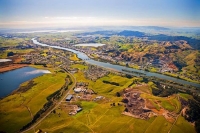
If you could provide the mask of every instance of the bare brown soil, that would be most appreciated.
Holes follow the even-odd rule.
[[[29,65],[23,64],[10,64],[12,65],[5,66],[1,67],[3,66],[0,66],[0,73],[1,73],[13,70],[27,66]]]
[[[147,98],[146,100],[146,107],[150,109],[155,109],[155,107]]]

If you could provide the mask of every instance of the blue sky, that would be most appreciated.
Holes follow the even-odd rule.
[[[162,26],[185,27],[200,27],[200,0],[0,0],[0,28],[21,28],[44,27],[65,27],[88,26]]]

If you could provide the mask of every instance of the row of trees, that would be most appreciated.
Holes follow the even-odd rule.
[[[44,115],[44,113],[48,110],[53,107],[54,100],[58,100],[63,94],[63,91],[66,91],[68,89],[68,83],[65,83],[60,89],[51,94],[47,97],[46,98],[48,102],[43,105],[43,108],[38,111],[34,116],[31,122],[30,122],[26,125],[22,127],[23,128],[19,130],[22,131],[28,128],[33,124],[43,115]],[[69,84],[72,84],[72,82],[69,76],[66,77],[70,79],[70,83]]]

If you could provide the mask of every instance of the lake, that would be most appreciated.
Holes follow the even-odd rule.
[[[106,44],[96,43],[88,43],[84,44],[77,44],[73,46],[85,46],[96,47],[105,45]]]
[[[138,72],[146,75],[147,76],[151,77],[155,77],[163,79],[169,80],[182,84],[190,85],[200,88],[200,84],[195,83],[187,81],[173,77],[172,77],[165,75],[157,73],[149,72],[143,70],[139,70],[118,65],[114,65],[110,63],[107,63],[94,60],[90,59],[85,53],[75,50],[71,49],[58,46],[52,46],[45,44],[43,44],[39,42],[34,38],[32,40],[34,44],[36,44],[42,46],[50,47],[54,48],[59,49],[70,51],[76,54],[77,54],[78,58],[83,59],[81,60],[85,60],[85,62],[95,65],[100,66],[106,68],[114,69],[121,72],[128,74],[135,75],[135,74],[130,73],[122,71],[122,69],[128,70],[129,71]]]
[[[19,69],[18,69],[2,73],[0,73],[0,98],[4,97],[8,95],[13,91],[19,87],[21,83],[25,82],[26,81],[30,80],[34,78],[42,75],[46,73],[50,73],[50,71],[46,70],[37,69],[32,67],[24,67]]]

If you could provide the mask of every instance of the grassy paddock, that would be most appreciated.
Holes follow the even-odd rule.
[[[148,120],[137,119],[132,117],[126,116],[121,114],[125,107],[116,105],[112,107],[109,105],[114,102],[116,103],[120,101],[122,97],[116,97],[115,94],[116,91],[119,91],[126,87],[130,82],[131,84],[133,79],[129,79],[111,74],[101,78],[96,81],[92,81],[85,78],[83,73],[80,71],[74,75],[78,82],[89,82],[89,87],[98,92],[98,95],[103,95],[110,99],[109,101],[105,102],[98,102],[89,101],[91,102],[83,101],[78,102],[84,108],[81,112],[74,116],[69,116],[68,113],[60,109],[56,109],[56,113],[51,113],[41,124],[36,127],[36,129],[41,129],[48,132],[67,132],[71,133],[76,132],[95,132],[99,133],[110,132],[114,132],[118,133],[125,132],[134,132],[138,133],[142,132],[149,133],[153,132],[156,133],[164,133],[169,131],[172,125],[171,123],[166,120],[163,116],[153,117]],[[149,91],[149,85],[145,86],[141,86],[137,88],[142,90],[142,97],[147,98],[155,104],[153,104],[159,111],[160,107],[154,102],[159,100],[162,105],[168,109],[176,111],[179,110],[179,102],[177,99],[176,95],[171,96],[167,98],[153,96]],[[186,131],[194,131],[194,129],[186,120],[182,119],[184,126],[190,126]],[[110,82],[116,82],[120,84],[120,86],[115,86],[108,84],[103,83],[102,81],[110,79]],[[178,121],[177,124],[172,128],[176,128],[181,131],[185,129],[178,125],[180,125]],[[112,89],[112,91],[108,90]],[[28,133],[34,133],[33,132]]]
[[[75,61],[79,61],[80,60],[77,56],[76,54],[72,54],[70,57],[70,60]]]
[[[187,100],[192,98],[192,96],[188,94],[183,93],[179,93],[179,96],[184,99]]]
[[[69,116],[67,111],[58,108],[47,117],[38,125],[36,126],[35,130],[42,129],[42,131],[51,133],[63,132],[67,132],[71,133],[76,132],[95,132],[99,133],[110,132],[114,132],[118,133],[125,132],[134,132],[139,133],[141,132],[148,133],[152,132],[157,133],[164,133],[169,131],[172,125],[163,116],[153,117],[147,120],[138,119],[121,114],[124,110],[124,106],[118,106],[117,103],[121,101],[123,97],[116,97],[116,92],[120,91],[127,87],[136,79],[134,78],[130,79],[112,74],[103,77],[95,81],[88,80],[84,77],[84,73],[81,71],[79,71],[73,75],[76,77],[77,82],[89,82],[89,88],[93,89],[99,95],[105,96],[109,100],[105,100],[101,102],[85,101],[79,101],[79,103],[83,109],[81,112],[74,116]],[[50,94],[58,89],[63,85],[66,74],[51,70],[53,73],[42,76],[33,80],[37,84],[28,91],[22,95],[26,98],[24,102],[27,106],[29,106],[34,115],[42,106],[46,101],[46,97]],[[14,132],[21,127],[31,120],[30,115],[26,109],[21,107],[19,103],[23,102],[23,98],[18,95],[20,94],[16,94],[3,99],[0,103],[1,107],[2,107],[0,115],[3,120],[0,120],[1,127],[0,130],[4,130],[8,132]],[[147,85],[133,86],[131,87],[136,88],[142,91],[141,97],[149,99],[152,104],[159,110],[161,108],[157,105],[157,101],[164,108],[170,111],[174,111],[178,113],[181,107],[176,95],[171,96],[167,98],[152,96],[150,89],[154,85],[150,83]],[[176,123],[173,127],[171,132],[177,132],[175,131],[186,132],[194,132],[194,127],[189,123],[182,117],[179,117]],[[87,66],[76,64],[71,67],[78,68],[82,70],[87,69]],[[110,84],[103,83],[103,80],[109,80],[110,82],[114,82],[119,83],[119,86],[115,86]],[[12,125],[15,129],[6,129]],[[110,106],[111,103],[116,103],[116,106]],[[34,129],[27,132],[30,133],[34,133]],[[42,68],[42,66],[37,66],[38,68]],[[11,106],[6,106],[9,104]],[[38,105],[35,107],[36,103]],[[26,85],[27,83],[22,84]]]
[[[42,108],[45,103],[47,102],[46,97],[48,96],[57,90],[61,88],[65,81],[64,80],[67,74],[63,73],[56,73],[52,71],[52,73],[50,74],[45,74],[41,76],[34,79],[33,80],[36,85],[32,86],[29,90],[25,92],[20,94],[18,93],[11,95],[1,100],[0,101],[0,118],[1,116],[0,123],[0,131],[11,132],[16,132],[25,125],[32,120],[29,112],[25,106],[29,107],[33,115]],[[26,86],[29,81],[25,82],[20,86]]]
[[[171,133],[195,133],[195,130],[191,123],[187,122],[182,116],[179,116],[179,117],[175,125],[175,127],[174,125],[171,131]]]
[[[79,64],[75,64],[70,67],[75,68],[77,68],[81,70],[89,69],[88,68],[88,66]]]

